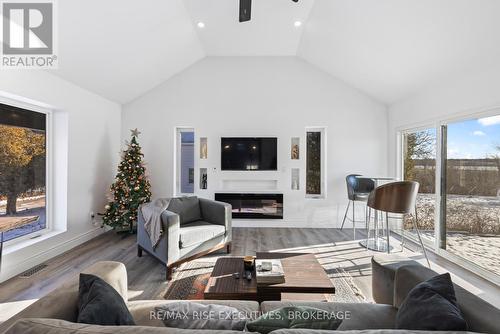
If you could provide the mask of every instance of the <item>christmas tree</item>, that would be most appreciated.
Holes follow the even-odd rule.
[[[128,230],[133,233],[134,224],[137,220],[139,206],[144,203],[149,202],[151,197],[150,184],[145,174],[145,167],[142,158],[141,148],[136,139],[140,133],[137,129],[131,130],[132,134],[131,142],[127,144],[127,149],[122,152],[122,160],[118,167],[118,172],[116,176],[116,181],[110,186],[111,194],[109,203],[105,207],[106,211],[103,215],[103,224],[110,226],[117,230],[121,231]]]

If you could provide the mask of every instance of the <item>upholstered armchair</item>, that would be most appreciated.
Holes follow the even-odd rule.
[[[142,257],[143,250],[167,266],[167,280],[171,279],[173,269],[183,263],[197,258],[226,247],[229,254],[231,252],[232,230],[232,213],[231,204],[191,196],[171,199],[168,207],[162,214],[162,236],[160,241],[154,249],[144,226],[144,219],[139,209],[137,231],[138,256]]]

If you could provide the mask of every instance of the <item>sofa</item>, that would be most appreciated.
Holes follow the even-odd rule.
[[[124,264],[116,262],[98,262],[83,272],[98,276],[115,288],[127,304],[137,326],[100,326],[75,323],[77,316],[78,282],[71,282],[42,298],[0,326],[0,333],[17,334],[44,333],[48,334],[71,333],[79,334],[100,333],[151,333],[192,334],[200,331],[194,330],[186,330],[164,327],[162,320],[150,319],[150,313],[156,307],[174,301],[162,300],[128,301],[127,293],[127,273]],[[237,301],[203,300],[196,302],[227,305],[249,314],[258,315],[259,312],[267,312],[284,306],[307,305],[333,312],[350,312],[350,318],[344,320],[337,331],[287,330],[276,331],[272,334],[315,334],[360,333],[374,334],[381,333],[432,333],[428,331],[414,331],[394,330],[397,308],[410,289],[420,282],[437,274],[429,269],[417,264],[409,263],[396,269],[393,284],[393,304],[283,301],[265,301],[260,304],[253,301]],[[458,289],[457,298],[472,332],[491,333],[500,333],[500,311],[467,291]],[[204,330],[203,333],[233,334],[233,331],[212,331]],[[383,277],[372,277],[377,280]],[[379,271],[374,275],[379,275]]]
[[[172,198],[167,209],[161,215],[163,235],[157,246],[153,249],[149,236],[144,227],[144,218],[139,209],[137,228],[137,238],[138,256],[142,257],[143,251],[154,257],[166,266],[166,278],[170,281],[173,269],[183,263],[226,247],[228,254],[231,250],[232,230],[232,210],[229,204],[193,196]]]

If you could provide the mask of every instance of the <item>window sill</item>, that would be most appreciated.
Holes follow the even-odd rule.
[[[306,195],[305,198],[307,200],[322,200],[326,199],[326,196],[324,195]]]
[[[10,245],[8,241],[4,244],[3,255],[7,255],[8,254],[13,253],[22,249],[36,244],[54,237],[60,234],[66,232],[62,230],[52,230],[44,233],[40,236],[32,239],[27,239],[18,241],[11,244]]]

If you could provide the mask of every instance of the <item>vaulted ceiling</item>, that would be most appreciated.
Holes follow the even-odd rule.
[[[59,69],[51,72],[118,103],[128,103],[206,56],[298,56],[382,102],[390,104],[414,93],[428,83],[453,74],[500,61],[500,0],[300,0],[296,3],[289,0],[253,0],[252,21],[243,23],[238,22],[239,0],[73,0],[58,2]],[[198,27],[198,22],[203,22],[204,28]],[[303,24],[296,27],[297,20]]]

